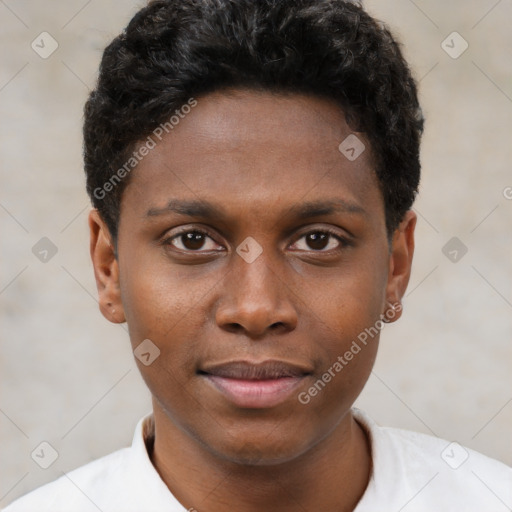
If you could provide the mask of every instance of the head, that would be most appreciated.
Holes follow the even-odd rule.
[[[420,181],[419,145],[423,124],[415,84],[398,45],[386,27],[369,16],[357,3],[337,0],[207,0],[157,0],[140,11],[104,52],[98,83],[85,106],[84,153],[87,186],[94,208],[90,217],[91,247],[102,312],[111,322],[128,322],[132,348],[149,347],[151,364],[138,364],[161,413],[213,453],[234,461],[260,460],[272,464],[298,456],[327,436],[345,416],[367,380],[375,358],[383,315],[392,321],[400,317],[399,304],[408,283],[413,252],[414,213],[410,210]],[[290,393],[280,401],[255,404],[234,398],[215,380],[219,373],[260,371],[234,362],[268,363],[264,372],[289,372]]]

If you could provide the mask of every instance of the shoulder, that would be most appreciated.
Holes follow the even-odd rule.
[[[147,449],[154,435],[154,424],[152,412],[139,420],[135,430],[132,445],[100,458],[63,475],[58,479],[31,492],[10,504],[3,512],[98,512],[139,512],[184,510],[162,480],[151,462]]]
[[[126,470],[129,460],[129,448],[124,448],[93,461],[63,475],[59,478],[38,488],[16,500],[5,508],[2,512],[69,512],[70,504],[73,504],[73,510],[79,512],[99,511],[97,503],[104,503],[109,501],[109,496],[118,495],[116,491],[120,491],[125,486]]]
[[[512,469],[506,465],[460,444],[424,434],[390,427],[380,427],[364,413],[356,409],[353,417],[368,431],[372,444],[373,476],[369,486],[369,494],[373,496],[392,496],[397,505],[404,506],[408,503],[407,510],[422,511],[441,509],[445,511],[483,511],[489,512],[507,510],[512,506]]]

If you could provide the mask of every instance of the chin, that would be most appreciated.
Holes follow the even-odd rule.
[[[275,438],[271,439],[269,435],[263,435],[258,438],[257,434],[253,436],[245,436],[239,440],[229,439],[225,439],[225,443],[215,443],[209,442],[209,450],[217,457],[222,458],[228,462],[242,466],[272,466],[285,463],[300,457],[310,447],[316,443],[311,442],[309,443],[304,439],[295,439],[288,437],[279,439]]]

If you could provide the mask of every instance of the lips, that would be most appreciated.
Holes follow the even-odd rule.
[[[268,360],[258,363],[253,363],[246,361],[232,361],[215,365],[209,365],[199,370],[198,374],[205,378],[210,385],[226,399],[234,405],[243,408],[270,408],[282,403],[287,400],[302,383],[305,378],[312,373],[307,366],[274,360]]]
[[[311,372],[306,367],[275,360],[269,360],[258,363],[251,363],[247,361],[235,361],[214,365],[207,366],[199,372],[220,377],[245,380],[266,380],[283,378],[288,377],[300,377]]]

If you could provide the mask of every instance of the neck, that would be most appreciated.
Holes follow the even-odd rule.
[[[346,512],[353,511],[366,489],[371,469],[370,444],[364,431],[349,412],[332,432],[306,452],[287,462],[271,465],[241,465],[221,458],[214,454],[189,434],[175,425],[161,408],[154,403],[155,437],[151,458],[154,466],[176,499],[189,510],[216,512],[237,509],[246,512],[265,512],[269,510],[294,511],[298,509]]]

